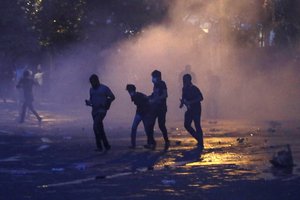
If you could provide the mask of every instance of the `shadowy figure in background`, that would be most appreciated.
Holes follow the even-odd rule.
[[[153,129],[151,132],[151,126],[150,122],[151,118],[150,113],[150,107],[148,99],[148,97],[144,94],[136,91],[136,89],[135,85],[129,84],[125,87],[131,97],[132,102],[136,105],[137,109],[136,108],[136,113],[133,122],[131,132],[131,144],[130,148],[134,149],[136,146],[136,135],[138,126],[142,120],[147,137],[147,141],[148,145],[154,145],[155,141],[154,140],[153,133]]]
[[[28,67],[27,65],[23,67],[19,66],[15,69],[14,74],[14,79],[15,85],[17,85],[23,77],[25,71],[26,71]],[[23,94],[21,90],[21,89],[17,88],[16,100],[19,107],[24,100],[23,98]]]
[[[208,117],[215,120],[219,118],[219,103],[221,88],[221,82],[220,77],[215,74],[211,71],[208,71],[207,74],[206,78],[207,78],[208,87],[206,95],[206,112],[208,112]]]
[[[191,67],[192,66],[188,64],[184,67],[186,68],[180,73],[178,79],[180,84],[181,80],[182,82],[182,77],[186,74],[190,74],[194,83],[197,84],[197,80],[196,76],[194,72],[192,72]]]
[[[19,123],[23,123],[25,118],[27,107],[29,108],[36,117],[40,123],[42,120],[42,119],[35,110],[32,103],[33,103],[34,98],[33,97],[33,86],[39,84],[31,77],[31,73],[29,70],[25,70],[23,76],[23,77],[18,83],[16,88],[23,89],[24,98],[24,102],[23,102],[21,114]]]
[[[201,92],[196,86],[192,84],[192,78],[190,74],[186,74],[183,76],[183,80],[182,97],[180,107],[181,108],[185,105],[187,109],[185,113],[184,126],[189,133],[196,139],[198,143],[197,144],[200,149],[204,149],[203,142],[203,134],[200,122],[201,122],[201,102],[203,99],[202,93]],[[190,124],[194,121],[195,126],[196,130]]]
[[[40,63],[37,67],[37,70],[35,74],[34,75],[34,79],[40,84],[38,85],[43,85],[43,74],[42,69]]]
[[[44,74],[43,72],[40,64],[37,65],[37,70],[35,74],[34,73],[34,78],[38,83],[39,84],[39,88],[37,88],[36,92],[37,100],[38,98],[38,103],[41,103],[42,93],[43,84],[44,76],[43,78]]]
[[[86,105],[92,107],[93,127],[94,133],[95,135],[97,148],[96,151],[101,151],[103,150],[102,146],[102,142],[106,150],[110,150],[112,148],[111,147],[107,139],[104,129],[103,121],[105,117],[107,112],[109,109],[111,104],[115,99],[115,97],[110,88],[103,84],[101,84],[97,75],[94,74],[90,76],[89,80],[92,87],[90,89],[90,98],[89,100],[85,100]]]
[[[166,123],[167,103],[166,105],[167,98],[168,96],[166,83],[162,80],[161,73],[160,71],[156,70],[154,70],[151,75],[152,75],[152,81],[154,85],[153,90],[153,92],[150,97],[149,101],[151,106],[151,110],[152,126],[151,130],[155,130],[154,129],[156,118],[158,119],[158,124],[161,131],[162,132],[165,143],[165,149],[168,149],[170,145],[169,139],[168,138],[168,134],[165,123]],[[154,146],[148,145],[145,146],[145,148],[155,148],[155,144],[154,142]]]

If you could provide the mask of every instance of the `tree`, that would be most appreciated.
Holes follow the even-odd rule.
[[[24,0],[19,2],[19,4],[25,13],[28,19],[31,23],[32,29],[37,33],[40,46],[44,48],[60,48],[66,45],[75,41],[79,40],[81,35],[81,24],[83,17],[85,13],[85,8],[86,0],[63,0],[65,1],[57,0]]]
[[[6,59],[7,65],[10,65],[14,62],[20,57],[26,57],[38,51],[38,43],[34,33],[30,27],[30,22],[26,19],[24,14],[18,5],[16,1],[4,0],[1,3],[0,11],[1,15],[0,20],[0,28],[1,32],[0,37],[0,51],[2,56],[1,60]]]
[[[300,5],[299,1],[295,0],[265,0],[264,5],[265,11],[267,14],[266,22],[265,24],[273,29],[275,33],[275,45],[278,47],[289,47],[293,48],[299,39],[300,37],[300,15],[298,9]]]

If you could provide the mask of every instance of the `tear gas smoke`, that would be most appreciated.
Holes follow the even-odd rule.
[[[191,65],[191,70],[195,75],[194,81],[204,94],[203,113],[203,118],[246,118],[255,120],[298,119],[300,115],[300,108],[298,104],[300,97],[300,80],[297,75],[298,71],[293,62],[276,56],[275,60],[260,59],[268,54],[263,54],[263,48],[243,48],[235,44],[231,30],[232,26],[224,25],[227,20],[238,14],[242,16],[239,20],[244,20],[242,24],[245,29],[255,26],[257,13],[255,9],[249,9],[256,1],[237,1],[229,8],[225,8],[221,1],[179,1],[170,1],[168,16],[162,23],[145,27],[139,34],[119,43],[95,56],[98,60],[86,53],[82,56],[64,58],[64,64],[70,67],[61,66],[60,77],[63,83],[67,83],[73,88],[62,91],[65,95],[66,91],[71,90],[76,93],[70,94],[70,100],[74,99],[73,95],[79,96],[81,105],[84,98],[88,96],[88,76],[94,72],[98,74],[101,82],[111,87],[117,98],[113,105],[109,114],[109,120],[122,121],[130,124],[134,114],[135,107],[132,103],[125,87],[128,83],[136,84],[137,90],[150,95],[152,90],[151,73],[154,69],[161,70],[163,79],[168,85],[168,120],[181,120],[184,112],[178,109],[182,85],[181,75],[187,65]],[[54,86],[58,92],[62,85],[58,84],[59,88]]]

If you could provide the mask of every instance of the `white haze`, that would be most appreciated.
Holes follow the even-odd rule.
[[[221,12],[217,1],[201,1],[205,3],[199,5],[196,1],[172,1],[170,6],[169,15],[163,23],[145,27],[138,35],[122,41],[96,55],[96,59],[88,53],[94,51],[83,45],[75,48],[78,52],[68,52],[68,56],[63,56],[58,59],[60,63],[59,76],[55,75],[56,80],[53,84],[53,94],[58,96],[62,95],[61,99],[65,99],[66,94],[70,92],[67,104],[76,104],[83,113],[82,117],[86,117],[89,112],[83,105],[84,98],[88,98],[89,85],[88,80],[90,74],[95,73],[99,75],[101,82],[109,86],[115,94],[117,99],[113,104],[106,120],[115,123],[128,123],[129,127],[133,117],[135,108],[125,89],[127,83],[135,83],[137,90],[150,95],[152,90],[151,72],[156,69],[162,71],[162,78],[166,81],[168,88],[168,111],[167,118],[168,122],[183,119],[183,111],[178,108],[182,84],[179,75],[188,63],[197,77],[197,85],[204,95],[203,108],[203,118],[212,118],[211,107],[218,108],[217,118],[228,119],[249,119],[256,120],[299,119],[300,81],[297,70],[292,61],[288,62],[279,59],[266,62],[260,62],[256,60],[261,54],[255,50],[249,50],[234,46],[227,27],[218,30],[211,28],[207,34],[204,29],[209,28],[209,24],[204,25],[207,19],[206,15],[212,15],[216,17],[210,21],[216,20],[221,21],[226,14]],[[247,1],[242,1],[233,6],[236,12],[240,12],[247,8]],[[250,21],[255,19],[256,13],[247,13]],[[220,81],[220,86],[213,83],[217,76]]]

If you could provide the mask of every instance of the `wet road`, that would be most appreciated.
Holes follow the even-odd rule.
[[[92,199],[297,199],[300,193],[297,189],[300,181],[299,174],[300,142],[298,138],[299,125],[294,122],[265,122],[227,121],[203,121],[205,136],[205,151],[200,151],[195,146],[195,141],[190,137],[179,123],[173,123],[169,126],[172,143],[168,151],[164,151],[160,132],[155,134],[159,142],[158,147],[155,151],[146,150],[141,147],[145,142],[144,133],[138,132],[138,142],[140,146],[135,150],[128,150],[129,142],[129,130],[121,126],[109,129],[108,134],[113,146],[112,150],[107,153],[98,153],[93,151],[95,146],[92,131],[87,124],[47,113],[43,113],[46,119],[40,127],[33,121],[23,125],[17,125],[13,122],[1,124],[0,133],[0,199]],[[295,166],[290,169],[275,169],[269,162],[273,154],[284,148],[289,143],[292,149]]]

